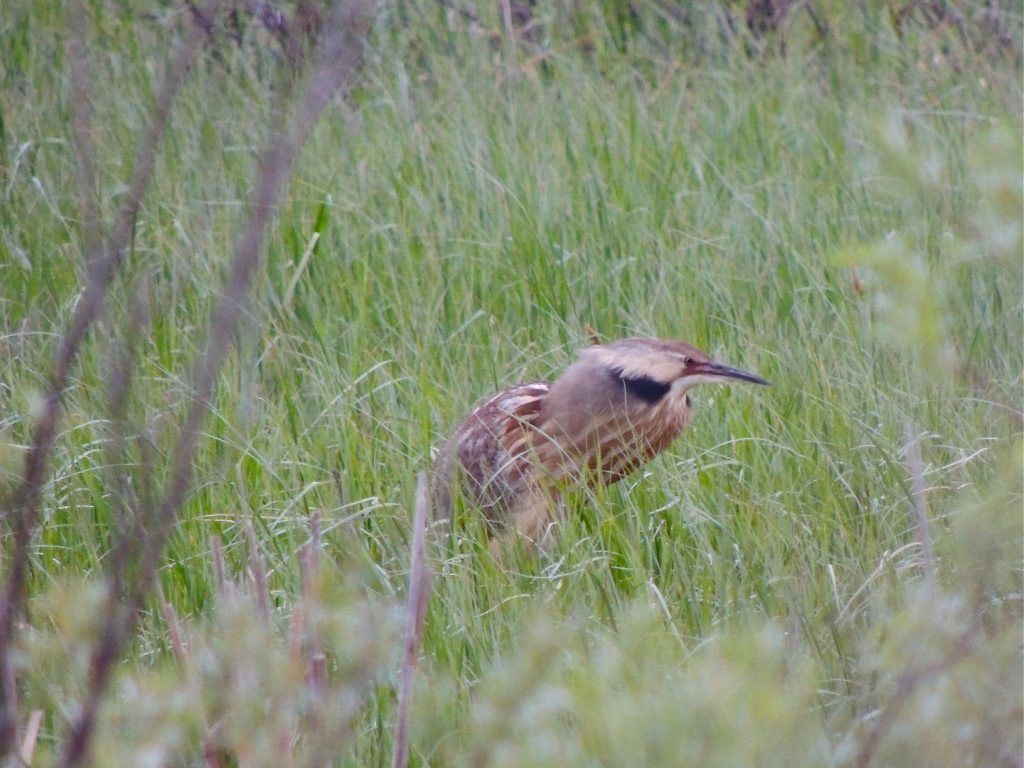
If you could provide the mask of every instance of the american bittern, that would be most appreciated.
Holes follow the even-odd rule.
[[[538,543],[547,525],[559,514],[558,489],[567,482],[615,483],[668,447],[692,419],[692,403],[687,391],[697,384],[740,380],[763,385],[770,383],[759,376],[720,364],[690,344],[649,338],[630,338],[585,348],[574,363],[554,382],[531,382],[507,388],[476,406],[442,447],[432,471],[432,499],[435,517],[450,517],[456,487],[467,501],[482,512],[492,531],[512,528],[529,541]]]

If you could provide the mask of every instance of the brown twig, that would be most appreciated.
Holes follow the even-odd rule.
[[[266,567],[259,549],[251,517],[247,518],[244,525],[246,539],[249,550],[250,573],[252,578],[258,615],[260,620],[265,626],[269,626],[271,621],[271,597],[268,584]]]
[[[404,655],[401,675],[392,758],[392,768],[406,768],[408,761],[409,724],[415,675],[422,639],[424,619],[431,589],[432,575],[425,558],[425,544],[428,502],[426,473],[421,472],[418,478],[411,541],[411,557],[407,598]]]
[[[319,559],[321,546],[319,513],[314,513],[310,520],[310,539],[304,547],[300,555],[300,565],[303,597],[302,604],[303,609],[309,609],[318,598],[316,588],[320,565]],[[306,680],[317,699],[322,700],[327,684],[326,656],[318,634],[306,633]]]
[[[180,667],[184,670],[188,670],[192,664],[189,646],[186,641],[180,618],[173,606],[166,598],[158,578],[155,585],[160,610],[168,629],[173,653]],[[217,725],[211,727],[204,721],[204,729],[201,748],[207,768],[222,768],[222,762],[215,737]]]
[[[132,632],[179,511],[191,489],[193,460],[205,418],[213,398],[217,375],[232,346],[236,328],[247,298],[249,286],[258,267],[263,242],[299,153],[315,121],[332,97],[344,86],[362,60],[362,41],[369,21],[358,0],[336,3],[331,13],[312,74],[296,114],[288,129],[271,138],[263,156],[250,219],[235,247],[226,284],[209,323],[206,346],[195,370],[192,399],[171,457],[171,472],[167,491],[153,513],[153,528],[140,537],[133,559],[139,566],[123,597],[109,591],[107,621],[90,659],[90,677],[78,718],[72,722],[58,765],[67,768],[81,764],[86,758],[102,696],[106,689],[112,666]],[[112,563],[112,584],[127,567],[126,561]],[[199,40],[205,32],[193,25],[189,38]]]
[[[290,629],[290,644],[293,656],[301,660],[310,703],[303,727],[305,733],[314,734],[314,743],[324,730],[323,712],[327,690],[327,659],[315,614],[320,597],[318,587],[320,560],[320,522],[318,513],[314,513],[310,520],[310,540],[300,548],[299,560],[302,588],[302,599],[293,613]],[[328,763],[317,752],[326,752],[316,748],[315,744],[308,764],[316,766]]]
[[[589,323],[584,323],[584,332],[588,340],[591,345],[600,345],[603,341],[601,334],[592,327]]]
[[[922,549],[923,565],[926,584],[933,589],[935,585],[935,558],[927,512],[927,489],[924,477],[924,465],[921,453],[920,436],[909,420],[905,425],[905,435],[907,455],[907,470],[911,483],[912,498],[916,516],[918,538]]]
[[[188,646],[186,644],[179,617],[173,606],[165,597],[161,584],[158,579],[156,583],[157,599],[160,606],[160,611],[168,628],[172,651],[179,664],[184,668],[189,662]]]
[[[375,675],[373,663],[355,664],[345,677],[343,686],[329,691],[327,657],[323,643],[321,622],[316,615],[322,611],[323,597],[317,583],[321,548],[319,515],[315,513],[311,517],[311,530],[310,541],[302,547],[300,563],[303,570],[303,599],[293,616],[290,632],[290,646],[292,654],[305,651],[307,695],[307,712],[302,721],[302,740],[305,744],[305,754],[293,764],[310,768],[324,768],[335,763],[342,745],[352,737],[354,717],[362,710]],[[328,720],[326,706],[332,703],[336,706]],[[328,697],[328,692],[338,698],[332,702]],[[366,647],[369,654],[375,654],[374,648]]]
[[[36,709],[31,712],[25,734],[21,744],[20,759],[26,765],[30,765],[33,757],[36,743],[43,717],[44,712],[40,709]]]
[[[210,548],[218,597],[221,601],[227,599],[230,595],[231,584],[227,576],[223,553],[223,548],[219,536],[214,535],[210,537]]]
[[[973,643],[981,626],[981,616],[979,614],[945,657],[937,661],[909,671],[899,677],[894,694],[882,710],[874,725],[862,740],[855,764],[856,768],[868,768],[872,761],[883,738],[891,726],[900,710],[923,683],[944,672],[969,655],[974,650]]]
[[[196,27],[191,27],[161,85],[149,123],[138,145],[128,192],[104,246],[94,243],[97,252],[87,253],[88,269],[85,288],[61,337],[51,378],[26,458],[23,476],[3,512],[4,522],[13,529],[9,569],[0,607],[0,758],[17,750],[14,676],[10,667],[14,628],[23,608],[31,539],[37,525],[48,465],[58,429],[61,406],[70,375],[87,333],[104,312],[108,291],[131,239],[136,219],[152,173],[159,143],[176,95],[185,79],[202,37]],[[83,178],[81,182],[83,218],[86,222],[86,244],[98,237],[98,219],[90,202],[94,175],[91,158],[85,157],[91,145],[91,118],[87,110],[87,96],[75,100],[76,148],[80,155],[78,162]],[[84,44],[80,52],[72,42],[72,68],[80,67],[85,59]],[[87,16],[78,3],[72,6],[71,27]],[[88,72],[78,71],[75,80],[88,78]]]

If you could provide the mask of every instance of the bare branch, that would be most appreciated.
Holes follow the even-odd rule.
[[[217,376],[230,350],[253,276],[258,268],[262,246],[279,201],[290,178],[300,150],[320,113],[351,76],[362,60],[362,40],[370,20],[359,0],[336,3],[328,21],[308,86],[288,130],[271,137],[263,157],[249,222],[236,244],[226,284],[209,323],[206,348],[196,367],[192,399],[171,458],[171,473],[167,491],[153,513],[153,526],[139,538],[133,559],[138,568],[120,603],[112,590],[107,596],[111,615],[90,659],[90,677],[79,717],[71,725],[58,766],[69,768],[85,761],[99,708],[113,664],[132,632],[179,512],[191,489],[193,459],[207,411],[213,399]],[[200,39],[204,33],[193,25],[189,39]],[[121,577],[114,573],[112,583]]]
[[[251,517],[247,518],[244,525],[246,539],[249,550],[250,573],[252,578],[258,615],[261,622],[269,627],[271,618],[271,598],[268,584],[266,567],[259,549]]]
[[[426,473],[422,472],[418,476],[415,508],[412,526],[411,557],[406,612],[405,651],[401,675],[392,758],[392,768],[406,768],[408,761],[409,724],[415,675],[422,638],[423,625],[431,588],[432,576],[424,555],[428,505]]]
[[[894,722],[897,714],[919,688],[924,683],[942,674],[971,655],[974,650],[981,620],[979,613],[945,657],[937,661],[909,671],[899,677],[894,694],[862,741],[855,764],[856,768],[868,768],[872,762],[882,740]]]
[[[315,582],[318,577],[320,564],[319,559],[321,545],[319,513],[313,513],[310,522],[310,540],[304,545],[300,554],[300,568],[303,594],[302,605],[304,611],[312,607],[317,599]],[[326,655],[319,637],[304,627],[306,650],[306,681],[317,700],[322,701],[327,685]]]
[[[44,713],[42,709],[36,709],[31,712],[23,741],[22,742],[20,756],[25,765],[31,765],[32,760],[37,739]]]
[[[26,458],[24,472],[9,504],[4,504],[3,519],[13,530],[9,568],[0,606],[0,758],[18,749],[15,741],[16,723],[14,677],[10,669],[12,655],[9,651],[17,619],[23,609],[31,539],[37,524],[47,469],[58,429],[61,404],[68,385],[68,379],[89,330],[103,314],[110,285],[121,264],[132,235],[138,213],[153,170],[157,149],[176,95],[184,81],[201,39],[201,31],[192,25],[174,58],[159,91],[149,124],[136,150],[133,174],[128,191],[105,246],[99,251],[98,215],[92,202],[94,175],[91,156],[91,119],[87,115],[87,88],[76,99],[75,136],[80,165],[83,214],[86,221],[86,245],[97,247],[97,252],[87,252],[88,268],[85,287],[61,338],[49,386]],[[89,74],[81,67],[86,60],[84,43],[72,37],[71,54],[73,85],[82,86]],[[86,14],[79,4],[74,4],[69,22],[71,28],[81,24]]]
[[[905,426],[905,435],[907,454],[907,471],[911,481],[912,495],[916,516],[918,538],[922,548],[923,564],[926,584],[933,589],[935,585],[935,560],[926,506],[927,489],[924,478],[924,466],[921,454],[920,436],[909,420]]]
[[[165,596],[161,584],[157,580],[156,591],[161,613],[168,628],[172,650],[180,665],[184,668],[189,662],[189,655],[188,648],[185,642],[180,620],[177,613]]]

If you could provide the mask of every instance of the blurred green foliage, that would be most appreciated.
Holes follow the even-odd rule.
[[[275,223],[235,356],[225,368],[196,460],[197,480],[159,570],[163,597],[151,599],[102,705],[95,765],[386,765],[390,755],[413,480],[447,430],[475,400],[505,383],[556,374],[586,340],[585,323],[607,336],[651,334],[684,338],[774,381],[772,389],[699,392],[697,422],[677,447],[626,483],[577,499],[552,552],[496,567],[483,541],[468,541],[438,565],[414,707],[413,765],[1021,765],[1022,358],[1020,13],[971,3],[796,3],[778,25],[746,16],[755,3],[593,3],[520,9],[507,30],[500,5],[398,4],[379,8],[358,78],[313,132]],[[111,305],[76,368],[31,555],[30,606],[15,647],[22,722],[44,713],[30,765],[52,765],[81,702],[99,629],[111,546],[124,519],[124,489],[158,486],[190,395],[190,372],[234,242],[243,227],[260,153],[300,79],[277,27],[247,15],[220,21],[178,101]],[[18,474],[57,342],[85,275],[63,3],[13,3],[0,27],[0,495]],[[171,48],[188,19],[177,4],[99,2],[87,6],[98,201],[105,221],[123,199],[134,147]],[[111,414],[108,385],[112,361],[131,346],[138,359],[124,414]],[[937,577],[929,586],[911,481],[923,481]],[[314,579],[300,567],[314,517],[323,521],[322,564]],[[905,425],[917,425],[925,467],[913,478]]]

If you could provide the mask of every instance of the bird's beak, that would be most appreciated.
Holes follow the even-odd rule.
[[[722,381],[735,380],[744,381],[760,385],[770,385],[769,381],[759,376],[712,361],[708,361],[697,365],[687,372],[690,375],[703,376],[705,381]]]

